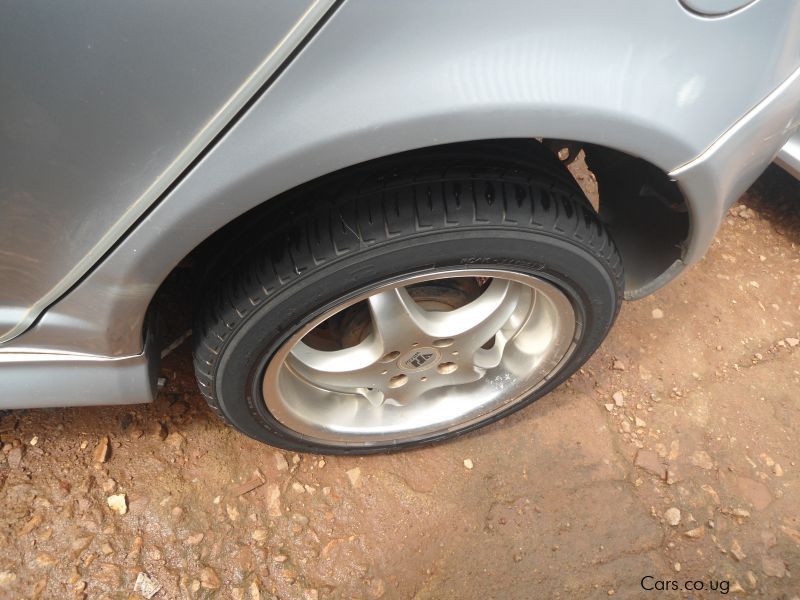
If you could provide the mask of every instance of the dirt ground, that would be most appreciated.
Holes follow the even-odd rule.
[[[0,598],[142,598],[133,586],[142,572],[162,586],[155,598],[269,598],[312,600],[334,598],[500,599],[557,598],[711,598],[727,594],[778,599],[800,598],[800,292],[800,185],[772,167],[731,211],[706,259],[665,289],[645,300],[626,304],[610,337],[583,369],[557,391],[505,421],[449,443],[393,455],[355,459],[278,452],[228,429],[206,408],[194,385],[187,343],[167,358],[161,372],[167,383],[153,405],[110,408],[35,410],[10,413],[0,419]]]

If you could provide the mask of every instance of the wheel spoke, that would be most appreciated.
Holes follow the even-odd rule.
[[[370,296],[368,300],[374,329],[382,343],[383,351],[387,353],[408,347],[415,343],[421,343],[423,339],[430,337],[429,328],[430,313],[422,309],[414,300],[405,288],[399,287]]]
[[[494,279],[480,297],[465,306],[449,312],[435,313],[436,321],[433,328],[435,335],[440,338],[457,338],[459,347],[463,354],[470,355],[475,352],[494,337],[497,332],[507,323],[519,305],[524,293],[522,286],[508,280]]]
[[[380,405],[383,401],[383,395],[378,389],[380,378],[380,373],[377,362],[381,355],[381,347],[376,337],[372,335],[355,346],[335,351],[324,351],[315,349],[302,342],[298,343],[287,358],[287,366],[296,374],[310,384],[321,389],[342,393],[354,393],[364,396],[372,405]]]

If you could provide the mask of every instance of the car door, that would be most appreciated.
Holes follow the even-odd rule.
[[[221,2],[191,0],[106,2],[99,0],[77,0],[56,3],[34,0],[5,4],[0,10],[0,289],[0,344],[23,332],[43,310],[76,283],[146,211],[277,68],[331,2],[306,0],[241,0]]]

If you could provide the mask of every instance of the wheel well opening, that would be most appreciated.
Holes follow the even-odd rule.
[[[489,159],[500,154],[521,161],[548,161],[555,164],[554,157],[558,159],[581,188],[613,237],[622,255],[625,274],[625,298],[634,299],[648,294],[670,278],[673,270],[680,268],[685,244],[690,232],[689,210],[676,184],[660,169],[641,159],[604,146],[580,142],[539,138],[466,142],[416,150],[373,160],[326,175],[266,201],[221,228],[185,257],[167,278],[154,298],[153,304],[165,302],[164,298],[173,294],[176,287],[184,287],[193,280],[195,289],[208,288],[208,282],[230,270],[245,252],[265,241],[257,239],[291,213],[304,209],[297,204],[298,197],[319,198],[323,188],[330,195],[332,190],[358,177],[377,163],[401,164],[406,158],[430,153],[432,160],[457,160],[459,156],[475,156],[475,152],[483,152]],[[182,296],[188,303],[196,302],[201,295],[191,292]]]

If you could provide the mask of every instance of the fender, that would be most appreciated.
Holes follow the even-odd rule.
[[[166,276],[197,245],[237,216],[285,191],[317,177],[363,161],[411,149],[452,142],[491,138],[546,137],[603,145],[643,159],[665,172],[690,173],[693,179],[683,186],[692,217],[690,260],[697,260],[710,242],[732,190],[741,190],[743,181],[717,186],[721,168],[708,154],[716,140],[781,85],[798,67],[800,5],[787,0],[760,2],[720,19],[704,19],[686,10],[677,0],[658,2],[627,0],[582,3],[576,20],[574,5],[504,0],[490,4],[476,0],[431,3],[423,0],[377,3],[366,0],[347,0],[275,82],[204,156],[75,289],[45,313],[32,329],[7,345],[9,350],[55,348],[112,357],[142,353],[145,315],[151,299]],[[758,157],[763,168],[788,134],[782,130]],[[754,135],[764,133],[763,128],[739,128]],[[681,269],[673,269],[652,291]]]

